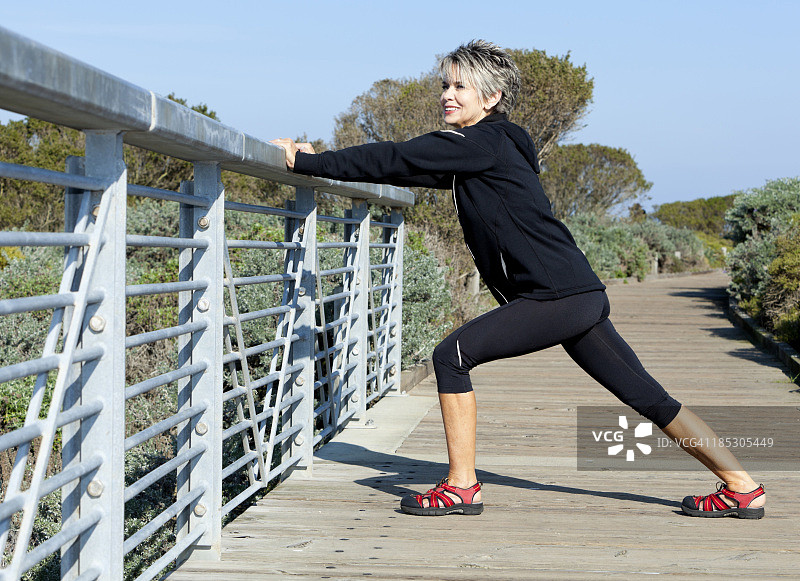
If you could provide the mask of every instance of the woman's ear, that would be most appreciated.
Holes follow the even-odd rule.
[[[502,90],[498,90],[488,98],[485,104],[485,109],[490,110],[497,106],[500,101],[502,97]]]

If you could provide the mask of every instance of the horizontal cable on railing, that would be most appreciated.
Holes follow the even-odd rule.
[[[126,285],[125,289],[126,297],[131,297],[189,291],[204,290],[208,288],[209,284],[208,279],[198,279],[200,280],[162,283],[131,285]]]
[[[61,172],[35,167],[4,162],[0,162],[0,177],[44,183],[81,190],[100,191],[107,189],[111,185],[110,181],[99,178]]]
[[[295,279],[294,273],[288,273],[284,274],[264,275],[257,276],[239,277],[234,277],[233,282],[234,286],[243,286],[257,284],[291,281]],[[225,284],[228,285],[230,284],[228,279],[225,279]]]
[[[57,354],[23,362],[0,368],[0,383],[28,376],[35,375],[51,371],[57,368],[64,355],[62,354]],[[104,346],[99,345],[91,348],[82,350],[76,349],[71,362],[76,363],[100,358],[105,352]]]
[[[355,272],[355,266],[346,266],[344,267],[318,271],[318,277],[323,277],[341,274]]]
[[[204,494],[207,489],[205,485],[198,485],[197,487],[188,492],[186,496],[182,497],[168,507],[153,519],[124,541],[123,546],[123,554],[127,554],[135,548],[154,533],[171,519],[175,517],[183,510]]]
[[[235,435],[240,433],[252,427],[254,419],[250,418],[246,418],[232,425],[225,429],[222,433],[222,440],[224,441]]]
[[[329,354],[331,355],[335,355],[345,347],[345,341],[340,341],[335,344],[328,347],[327,351],[325,350],[317,351],[314,358],[316,362],[324,358]],[[359,338],[354,336],[349,339],[348,343],[348,347],[352,346],[358,342]]]
[[[349,372],[358,365],[358,361],[352,361],[347,366],[335,370],[326,376],[321,377],[320,379],[316,380],[314,385],[315,389],[319,389],[324,385],[332,386],[332,381],[338,377],[342,377],[345,380]],[[316,409],[323,409],[321,407]]]
[[[0,436],[0,451],[4,451],[18,446],[24,443],[29,442],[41,436],[44,422],[29,423],[19,428],[1,435]]]
[[[192,248],[209,248],[209,241],[202,239],[183,238],[136,235],[126,235],[126,246],[131,247]]]
[[[196,543],[199,538],[206,532],[207,527],[204,523],[194,526],[190,534],[182,538],[168,551],[151,565],[138,577],[133,581],[144,581],[152,579],[169,564],[180,556],[183,552]]]
[[[299,219],[304,219],[306,215],[300,212],[278,208],[240,203],[237,202],[225,201],[224,205],[226,210],[232,210],[253,213],[266,214]]]
[[[394,223],[390,223],[377,221],[370,221],[370,227],[377,227],[391,229],[397,229],[399,225]]]
[[[242,456],[230,464],[224,467],[222,471],[222,481],[228,478],[250,462],[257,460],[258,456],[258,452],[254,450]],[[245,429],[251,427],[249,423],[245,427]]]
[[[201,320],[172,327],[152,331],[129,336],[125,338],[125,348],[127,349],[158,341],[172,338],[204,330],[208,328],[208,320],[202,318]]]
[[[319,432],[314,436],[313,445],[315,447],[330,434],[334,431],[334,425],[328,425]]]
[[[207,451],[207,446],[203,441],[194,447],[178,454],[173,458],[151,471],[135,482],[125,488],[124,497],[124,502],[127,502],[134,498],[144,490],[180,466],[189,462],[199,455]]]
[[[294,435],[299,432],[306,427],[306,422],[299,422],[285,429],[275,436],[273,443],[277,445],[285,440],[290,438]]]
[[[396,266],[393,262],[391,263],[385,263],[370,265],[370,270],[389,269],[393,268]]]
[[[263,477],[250,485],[236,496],[230,500],[224,505],[221,508],[220,512],[223,517],[225,516],[243,502],[250,498],[254,494],[263,488],[268,481]],[[297,458],[296,461],[298,461],[302,458]]]
[[[317,217],[317,221],[322,221],[326,222],[348,224],[355,225],[360,223],[360,220],[357,218],[335,217],[334,216],[318,215]]]
[[[388,326],[387,324],[384,324],[372,330],[369,330],[367,334],[370,337],[372,337],[383,332],[387,330]],[[374,354],[374,352],[369,352],[369,354]]]
[[[246,322],[269,316],[280,315],[291,311],[292,307],[288,305],[282,305],[284,306],[274,307],[257,311],[248,312],[244,313],[240,313],[238,318],[240,322]],[[226,315],[223,319],[223,325],[236,325],[236,318],[231,316]]]
[[[104,407],[103,402],[99,399],[91,402],[71,407],[70,409],[59,413],[56,419],[55,427],[60,428],[70,423],[86,419],[91,416],[98,414]]]
[[[0,300],[0,316],[5,315],[58,308],[75,305],[75,301],[76,293],[66,292],[68,293],[51,294]],[[102,291],[98,290],[92,292],[87,295],[87,304],[93,304],[102,301],[106,294]]]
[[[0,246],[34,247],[53,246],[87,246],[90,241],[90,234],[62,232],[33,232],[11,231],[2,231],[0,234]]]
[[[27,553],[23,559],[20,573],[26,572],[31,568],[52,553],[56,552],[62,547],[88,530],[100,521],[103,515],[103,512],[99,507],[75,521],[70,523],[64,527],[57,533]]]
[[[371,287],[370,289],[372,292],[376,292],[390,289],[396,286],[396,283],[386,283],[388,284],[379,285]],[[386,307],[388,305],[382,305],[381,309]]]
[[[172,201],[194,206],[207,207],[210,205],[208,200],[195,196],[157,188],[133,184],[127,184],[127,191],[128,195],[134,195],[142,197]]]
[[[306,396],[302,392],[283,400],[275,407],[269,407],[263,410],[254,418],[248,418],[240,421],[223,431],[223,440],[226,440],[252,426],[253,421],[259,424],[263,423],[268,418],[275,417],[276,413],[279,414],[286,408],[302,400]]]
[[[350,396],[352,394],[358,390],[358,386],[354,385],[346,389],[342,390],[341,395],[342,400],[344,400]]]
[[[228,240],[227,243],[230,249],[238,248],[243,249],[298,249],[302,248],[302,244],[298,242],[281,242],[269,241],[247,240]]]
[[[332,249],[343,248],[358,248],[358,242],[318,242],[316,246],[319,249],[327,249],[334,248]]]
[[[370,249],[386,248],[391,249],[395,248],[397,246],[396,243],[370,243],[369,246]]]
[[[281,371],[276,371],[256,380],[251,381],[251,389],[258,389],[269,383],[276,381],[280,378]],[[287,378],[300,371],[304,368],[304,364],[300,363],[297,363],[286,367],[284,374]]]
[[[126,452],[137,446],[162,433],[193,417],[201,414],[208,409],[208,403],[202,403],[190,407],[179,412],[144,429],[139,432],[128,437],[124,441],[124,448]]]
[[[349,317],[345,316],[338,319],[329,322],[325,324],[324,328],[320,326],[314,326],[315,333],[319,334],[324,331],[328,331],[336,328],[348,322],[348,318]]]
[[[96,453],[91,459],[71,467],[43,481],[39,491],[38,492],[39,498],[43,498],[70,482],[78,479],[98,469],[103,463],[103,457]]]
[[[373,314],[377,314],[385,310],[390,309],[390,305],[386,304],[382,305],[374,308],[368,309],[368,314],[372,315]]]
[[[248,357],[259,354],[270,349],[277,347],[285,346],[300,339],[300,335],[294,334],[289,338],[282,338],[248,348],[244,352],[246,357]]]
[[[161,374],[130,386],[125,391],[125,396],[126,400],[137,396],[156,388],[173,382],[185,377],[204,371],[208,368],[208,363],[203,361]]]
[[[344,424],[352,418],[356,413],[358,411],[357,408],[353,408],[348,411],[340,416],[339,421],[340,424]]]
[[[338,293],[332,294],[321,298],[323,299],[317,299],[314,301],[318,304],[320,303],[324,304],[341,299],[344,300],[351,298],[351,294],[349,291],[344,291]],[[360,295],[360,290],[355,290],[352,296],[357,297]]]
[[[279,414],[288,407],[302,400],[305,396],[305,394],[301,392],[290,397],[285,398],[276,406]]]

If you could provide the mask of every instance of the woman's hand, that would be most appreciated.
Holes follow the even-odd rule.
[[[289,169],[293,169],[295,161],[296,153],[299,151],[304,153],[315,154],[313,147],[310,143],[295,143],[292,139],[286,138],[280,138],[269,141],[272,143],[284,149],[286,153],[286,164]]]

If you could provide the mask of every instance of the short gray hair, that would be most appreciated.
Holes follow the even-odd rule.
[[[443,79],[448,81],[457,80],[451,78],[453,67],[457,69],[462,81],[475,88],[482,100],[486,101],[500,89],[502,96],[494,110],[498,113],[508,113],[514,106],[521,84],[521,73],[509,54],[496,44],[480,39],[475,39],[442,57],[439,63],[439,73]]]

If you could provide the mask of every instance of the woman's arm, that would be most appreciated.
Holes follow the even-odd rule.
[[[405,142],[386,142],[367,144],[309,156],[290,140],[273,140],[275,144],[284,148],[287,153],[287,165],[296,173],[350,181],[377,182],[403,186],[414,186],[448,188],[452,185],[452,175],[458,173],[479,173],[494,165],[498,159],[487,149],[460,132],[452,131],[436,131]]]

